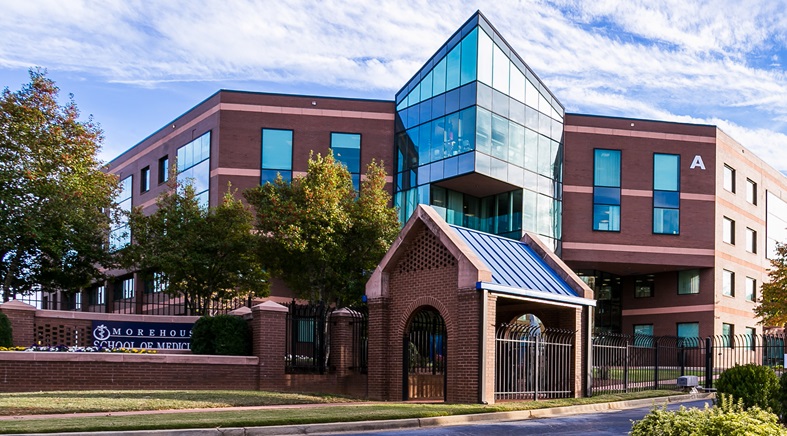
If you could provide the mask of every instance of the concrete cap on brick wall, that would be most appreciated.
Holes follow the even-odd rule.
[[[276,303],[272,301],[267,301],[253,307],[252,311],[262,311],[283,312],[288,312],[289,310],[288,308],[280,304]]]
[[[34,306],[17,300],[14,300],[1,304],[0,305],[0,310],[28,310],[33,311],[38,310]]]
[[[234,310],[229,312],[228,314],[230,315],[239,316],[243,316],[251,314],[252,312],[251,308],[243,306]]]

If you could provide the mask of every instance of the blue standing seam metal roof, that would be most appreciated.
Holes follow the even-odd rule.
[[[515,288],[538,291],[558,296],[579,297],[577,293],[546,264],[532,249],[522,242],[507,238],[453,225],[449,225],[467,244],[473,251],[490,269],[492,273],[492,283]]]

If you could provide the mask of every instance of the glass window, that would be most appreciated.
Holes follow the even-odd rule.
[[[679,155],[659,154],[654,154],[654,190],[667,191],[679,191]]]
[[[724,323],[722,325],[722,339],[724,346],[732,348],[734,345],[734,327],[732,324]]]
[[[606,231],[620,231],[620,206],[600,205],[594,205],[593,222],[593,230]]]
[[[433,73],[431,70],[422,80],[420,83],[420,100],[425,101],[433,96],[432,92],[433,86]]]
[[[446,77],[446,58],[444,57],[435,67],[432,72],[433,74],[433,94],[438,95],[444,93],[446,89],[445,87]]]
[[[140,179],[140,192],[142,193],[147,192],[150,188],[150,167],[146,167],[141,170]]]
[[[478,80],[487,85],[492,86],[493,48],[494,44],[491,38],[487,35],[485,31],[479,31],[478,50]]]
[[[487,154],[491,154],[491,141],[492,119],[492,113],[482,108],[478,108],[477,117],[476,148],[477,151]]]
[[[775,260],[777,244],[781,242],[787,241],[787,203],[777,195],[770,191],[766,190],[766,258]]]
[[[448,91],[459,87],[460,83],[460,72],[461,46],[457,44],[446,57],[446,91]]]
[[[648,275],[648,276],[636,278],[635,281],[635,298],[639,298],[652,297],[654,294],[654,275]]]
[[[660,234],[672,234],[676,235],[680,233],[680,221],[679,167],[680,156],[671,154],[658,154],[654,155],[653,186],[653,233]]]
[[[169,167],[168,156],[163,156],[165,157],[160,158],[158,162],[158,183],[160,184],[169,181]]]
[[[290,180],[292,168],[293,130],[266,129],[262,129],[262,161],[261,166],[262,170],[278,170],[282,175],[285,180]],[[262,180],[263,183],[273,180]]]
[[[723,217],[723,239],[722,237],[723,242],[730,244],[735,244],[735,221],[727,217]]]
[[[510,61],[503,51],[495,44],[493,48],[493,88],[505,94],[509,94],[509,87]]]
[[[723,176],[723,185],[724,189],[730,192],[735,193],[735,170],[731,167],[727,165],[724,165]]]
[[[361,134],[345,133],[331,133],[331,148],[337,161],[343,163],[347,168],[353,178],[353,183],[356,190],[360,189],[359,183],[360,167],[361,139]]]
[[[750,228],[746,228],[746,250],[751,253],[757,253],[757,232]]]
[[[678,276],[678,294],[695,294],[699,293],[700,283],[700,277],[699,270],[694,269],[694,270],[679,271]]]
[[[677,323],[677,335],[679,339],[679,345],[685,347],[699,346],[700,343],[699,338],[699,323],[695,322],[689,322],[687,323]]]
[[[722,291],[723,295],[727,296],[734,297],[735,293],[735,273],[731,271],[727,270],[723,270],[722,277]]]
[[[745,288],[746,296],[745,294],[746,301],[750,301],[752,302],[756,301],[757,283],[756,279],[750,277],[746,277]]]
[[[476,80],[477,52],[478,46],[478,29],[477,27],[461,41],[461,73],[460,71],[461,86]]]
[[[115,202],[122,213],[118,216],[118,220],[110,230],[109,237],[110,250],[118,250],[130,244],[131,240],[130,228],[128,222],[128,218],[127,213],[131,211],[132,205],[132,186],[133,176],[128,176],[120,181],[120,191],[115,199]]]
[[[208,207],[210,170],[210,131],[177,149],[177,159],[178,179],[191,181],[198,199],[203,207]]]
[[[620,187],[621,150],[616,150],[595,149],[594,154],[594,186]]]
[[[756,328],[749,327],[745,327],[745,335],[743,339],[747,342],[748,348],[751,350],[755,350],[756,344]]]
[[[634,330],[634,335],[649,336],[653,336],[653,332],[654,332],[652,324],[638,324],[640,325],[635,325],[633,326]]]
[[[757,203],[757,184],[748,178],[746,181],[746,198],[749,203],[756,205]]]

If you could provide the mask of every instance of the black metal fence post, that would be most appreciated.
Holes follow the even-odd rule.
[[[629,371],[630,349],[630,345],[628,339],[626,341],[625,348],[624,371],[624,392],[628,393],[629,377]]]
[[[705,339],[705,353],[706,357],[705,362],[705,389],[711,389],[713,385],[713,350],[710,336]]]
[[[657,345],[654,351],[654,390],[657,390],[659,385],[659,349],[658,345]]]

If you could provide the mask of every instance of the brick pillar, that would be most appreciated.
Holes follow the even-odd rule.
[[[391,345],[391,341],[400,340],[400,338],[390,338],[389,319],[389,298],[381,297],[368,300],[369,315],[368,334],[368,398],[374,400],[401,400],[401,391],[394,394],[390,393],[389,360],[389,353]],[[394,383],[401,383],[398,379]]]
[[[481,335],[484,342],[484,352],[485,356],[482,356],[482,366],[481,371],[483,379],[481,398],[481,403],[491,404],[495,404],[494,390],[495,392],[496,344],[496,328],[497,306],[497,296],[483,292],[482,297],[485,293],[487,298],[486,317],[486,323],[481,325]]]
[[[35,344],[35,317],[36,307],[16,300],[13,300],[6,303],[0,304],[0,311],[6,315],[11,323],[12,329],[13,345],[27,347]]]
[[[105,281],[104,294],[104,299],[105,313],[112,313],[114,310],[114,291],[116,284],[115,279],[113,278]]]
[[[252,308],[252,321],[253,355],[259,357],[259,384],[258,389],[275,389],[284,387],[286,341],[286,316],[288,311],[286,307],[271,301],[267,301]]]
[[[353,321],[356,319],[348,308],[344,308],[332,313],[330,317],[330,344],[331,348],[330,355],[330,363],[331,367],[335,368],[335,374],[339,380],[349,375],[354,374],[352,368],[354,364]]]
[[[143,314],[144,310],[145,284],[145,279],[144,275],[140,272],[133,273],[134,285],[135,309],[134,314]]]

